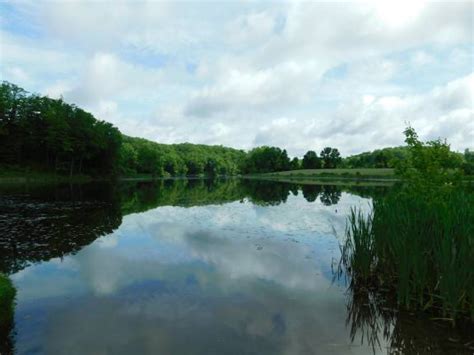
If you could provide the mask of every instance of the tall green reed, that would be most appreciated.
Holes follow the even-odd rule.
[[[350,277],[352,286],[388,288],[396,292],[398,303],[409,309],[419,309],[435,311],[454,320],[462,315],[467,315],[474,321],[474,193],[472,185],[463,182],[461,172],[456,168],[459,164],[457,155],[451,152],[448,144],[440,140],[421,142],[413,128],[409,127],[404,131],[409,151],[408,159],[400,163],[396,170],[402,181],[401,185],[394,189],[386,196],[375,200],[370,215],[365,215],[359,210],[353,209],[348,219],[347,238],[342,250],[342,263]]]
[[[342,250],[342,262],[351,278],[352,283],[372,287],[386,287],[396,292],[398,303],[409,309],[439,310],[443,317],[454,319],[461,315],[468,315],[474,320],[474,194],[458,187],[450,187],[438,189],[436,194],[428,195],[408,187],[403,187],[374,202],[372,212],[368,215],[364,215],[361,210],[353,209],[348,219],[347,238]]]

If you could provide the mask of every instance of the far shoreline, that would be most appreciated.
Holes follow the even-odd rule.
[[[0,173],[0,185],[17,184],[59,184],[63,183],[78,184],[96,182],[147,182],[165,180],[189,180],[212,179],[232,179],[237,178],[307,184],[357,184],[364,183],[390,186],[401,180],[395,174],[394,169],[382,168],[348,168],[346,169],[306,169],[278,172],[254,174],[223,175],[211,176],[201,175],[179,176],[154,176],[146,174],[142,174],[123,176],[105,176],[97,177],[85,175],[72,175],[74,176],[55,174],[50,172],[32,171],[25,172],[17,171],[8,171]],[[470,175],[465,175],[463,180],[470,181],[474,181],[474,176]]]

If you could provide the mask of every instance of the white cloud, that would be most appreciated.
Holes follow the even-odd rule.
[[[82,2],[41,3],[30,1],[10,5],[16,12],[3,15],[0,21],[0,77],[35,91],[55,97],[61,96],[116,124],[124,133],[159,140],[166,143],[186,141],[228,145],[247,149],[257,144],[276,144],[296,155],[328,145],[338,146],[345,154],[403,142],[401,133],[405,121],[410,121],[426,136],[445,135],[458,150],[471,145],[472,95],[471,87],[473,6],[471,2],[359,2],[341,3],[319,2],[239,3],[207,4],[187,2]]]
[[[262,70],[242,69],[236,69],[232,66],[222,74],[215,85],[207,86],[195,93],[185,111],[191,115],[210,117],[216,113],[233,109],[266,109],[270,106],[302,102],[308,97],[312,76],[307,74],[313,73],[314,63],[310,61],[305,63],[286,62],[274,67]]]

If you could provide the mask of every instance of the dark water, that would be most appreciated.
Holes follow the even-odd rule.
[[[470,329],[453,329],[443,322],[434,322],[420,316],[379,308],[369,299],[349,293],[343,277],[335,279],[347,214],[353,205],[369,209],[372,196],[383,194],[387,187],[304,186],[260,181],[230,180],[215,182],[203,180],[40,187],[28,186],[4,187],[0,188],[0,271],[10,275],[17,290],[14,324],[9,336],[0,334],[0,353],[44,354],[301,354],[470,353]]]

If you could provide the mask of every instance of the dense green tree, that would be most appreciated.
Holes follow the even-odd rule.
[[[148,143],[143,145],[139,146],[137,155],[138,161],[137,160],[138,166],[138,170],[143,173],[147,173],[153,176],[163,176],[163,168],[159,153],[153,146],[151,143]]]
[[[263,146],[252,149],[247,155],[242,167],[242,172],[247,173],[263,173],[290,170],[291,166],[290,160],[287,154],[286,150],[281,150],[280,148],[274,147]]]
[[[396,172],[404,179],[416,185],[418,184],[423,187],[432,186],[443,185],[451,183],[454,175],[451,170],[462,167],[462,157],[450,150],[450,145],[440,139],[424,142],[420,141],[416,132],[412,127],[407,127],[404,133],[406,137],[405,141],[407,144],[409,153],[407,159],[399,163],[396,168]]]
[[[97,120],[90,114],[72,105],[66,103],[61,99],[57,100],[36,95],[30,95],[24,90],[8,82],[2,82],[0,89],[0,165],[14,165],[71,174],[81,173],[94,174],[113,174],[117,167],[118,154],[121,142],[121,133],[109,123]]]
[[[97,120],[93,115],[73,105],[68,104],[61,99],[57,100],[30,94],[13,84],[3,82],[0,87],[0,165],[13,166],[71,174],[83,173],[91,175],[124,174],[150,174],[154,176],[209,175],[232,175],[240,173],[240,167],[246,155],[244,151],[218,146],[209,146],[185,143],[170,145],[160,144],[143,139],[124,136],[109,123]]]
[[[410,157],[406,147],[385,148],[348,157],[342,161],[337,149],[328,147],[322,150],[319,159],[314,151],[307,152],[301,162],[296,158],[290,160],[286,151],[276,147],[265,146],[256,148],[247,153],[241,150],[224,147],[185,143],[168,145],[156,143],[145,139],[124,136],[111,124],[97,119],[91,114],[60,99],[54,99],[31,94],[9,82],[3,82],[0,86],[0,166],[17,166],[25,169],[50,171],[62,174],[112,175],[117,173],[122,175],[147,174],[154,176],[183,176],[187,175],[200,176],[204,175],[211,176],[274,172],[304,168],[333,168],[341,166],[349,168],[394,168]],[[474,174],[473,152],[467,150],[464,155],[450,151],[444,164],[453,167],[463,167],[465,173]]]
[[[318,157],[315,151],[309,151],[304,155],[303,159],[302,164],[303,169],[317,169],[321,168],[321,161]]]
[[[337,148],[336,148],[327,147],[322,150],[320,154],[322,162],[323,162],[323,167],[327,169],[336,168],[337,168],[340,163],[342,160],[340,156],[340,154]]]
[[[462,166],[464,173],[468,175],[474,175],[474,151],[472,151],[468,149],[466,149],[464,153],[463,159],[464,159]]]
[[[162,175],[168,176],[201,175],[213,176],[222,175],[234,175],[240,172],[239,166],[244,159],[245,153],[239,150],[218,146],[212,146],[189,144],[190,143],[166,145],[153,142],[143,139],[123,136],[124,143],[121,149],[121,155],[126,156],[131,155],[123,151],[132,147],[137,153],[135,161],[143,161],[143,153],[150,154],[147,150],[151,150],[158,159],[155,159],[153,164],[159,164],[155,172],[157,176]],[[125,174],[129,173],[150,174],[151,170],[150,167],[142,164],[135,164],[134,160],[120,159],[120,170]]]
[[[290,165],[290,170],[297,170],[301,168],[299,159],[296,157],[295,157],[291,160]]]
[[[218,166],[217,161],[213,158],[209,158],[211,159],[208,159],[204,167],[204,173],[207,175],[205,176],[213,177],[218,175]]]
[[[138,154],[136,147],[132,144],[128,142],[124,142],[121,147],[119,155],[120,156],[119,160],[120,172],[124,174],[134,174],[137,172],[137,168]]]

